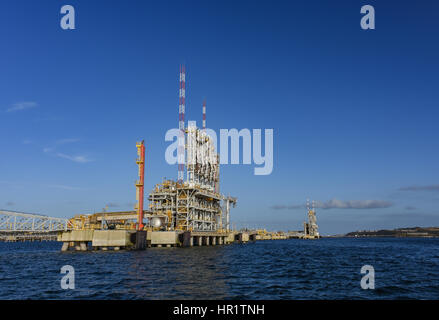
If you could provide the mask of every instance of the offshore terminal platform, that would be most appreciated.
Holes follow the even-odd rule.
[[[153,246],[173,246],[214,245],[225,244],[236,241],[246,242],[255,237],[255,234],[241,232],[237,233],[230,230],[230,208],[236,206],[237,198],[220,194],[220,176],[219,156],[210,137],[206,132],[206,101],[203,102],[203,123],[202,128],[198,128],[193,124],[185,125],[186,73],[184,66],[180,66],[179,81],[179,133],[177,150],[178,166],[178,179],[175,181],[167,179],[156,185],[149,194],[149,207],[144,209],[145,157],[145,145],[143,141],[136,144],[138,156],[136,161],[139,168],[139,178],[136,182],[136,193],[137,203],[134,211],[128,212],[104,212],[87,215],[78,215],[69,221],[72,229],[61,233],[58,240],[63,242],[63,252],[73,247],[77,250],[86,250],[90,242],[93,248],[112,249],[128,248],[143,249]]]
[[[36,239],[47,239],[48,234],[58,233],[57,240],[63,243],[61,251],[71,250],[84,251],[91,249],[97,250],[144,249],[150,247],[203,246],[229,244],[235,242],[244,243],[249,241],[293,238],[315,239],[320,237],[316,221],[314,202],[311,210],[307,201],[308,222],[304,222],[304,231],[287,234],[280,232],[268,232],[264,229],[231,231],[230,220],[230,210],[237,205],[237,197],[226,196],[220,193],[220,162],[213,142],[206,130],[206,101],[202,107],[203,115],[202,128],[197,128],[193,122],[185,126],[186,72],[184,66],[180,66],[179,81],[179,118],[177,150],[178,176],[177,181],[165,179],[151,190],[148,197],[149,205],[146,209],[144,203],[145,163],[145,141],[136,143],[138,157],[136,161],[139,169],[138,178],[135,184],[137,203],[133,211],[107,212],[108,207],[101,212],[90,214],[78,214],[71,219],[53,218],[45,216],[0,210],[0,226],[1,236],[5,233],[5,241],[18,241],[22,238],[28,241]]]

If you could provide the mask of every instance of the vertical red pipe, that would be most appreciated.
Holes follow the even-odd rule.
[[[138,185],[139,198],[138,211],[138,230],[143,230],[144,225],[143,224],[143,218],[144,196],[144,178],[145,156],[145,148],[144,141],[142,141],[140,146],[139,148],[140,154],[140,158],[138,162],[139,168],[139,177],[140,179]]]

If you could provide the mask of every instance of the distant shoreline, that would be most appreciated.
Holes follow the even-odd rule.
[[[409,228],[400,228],[389,230],[385,229],[379,230],[366,230],[350,232],[346,234],[340,235],[328,236],[324,236],[324,238],[339,238],[343,237],[348,238],[359,238],[378,237],[401,238],[439,238],[439,227],[413,227]]]
[[[335,235],[333,236],[321,236],[321,238],[439,238],[439,236],[429,236],[431,235],[424,236],[420,235],[406,236],[394,236],[390,235],[386,236],[382,235],[361,235],[355,236],[339,235]]]

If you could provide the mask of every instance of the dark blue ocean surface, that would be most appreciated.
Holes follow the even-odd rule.
[[[61,244],[56,242],[10,243],[0,243],[0,299],[439,299],[439,239],[402,239],[380,238],[359,239],[351,238],[336,238],[332,239],[260,241],[243,245],[237,244],[225,246],[182,248],[152,248],[142,251],[60,252]],[[75,290],[62,290],[60,284],[61,277],[60,270],[63,265],[72,265],[75,269]],[[372,265],[375,270],[375,290],[363,290],[360,285],[361,275],[360,270],[363,265]]]

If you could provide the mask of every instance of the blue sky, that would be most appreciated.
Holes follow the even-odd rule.
[[[297,230],[301,228],[306,213],[302,207],[307,197],[322,202],[317,214],[321,233],[331,234],[363,229],[439,225],[438,119],[439,29],[439,4],[434,1],[149,1],[7,1],[0,2],[0,208],[67,217],[100,209],[109,204],[111,210],[129,210],[135,201],[136,159],[135,141],[146,139],[146,191],[164,177],[176,178],[177,167],[166,164],[164,156],[168,144],[164,138],[166,131],[178,125],[178,67],[183,62],[187,70],[187,119],[201,121],[202,100],[207,99],[207,126],[213,129],[228,128],[274,128],[274,171],[268,176],[253,176],[254,165],[225,165],[221,167],[222,192],[238,197],[238,207],[232,211],[232,221],[239,226]],[[365,4],[375,5],[376,29],[365,31],[360,28],[360,7]],[[60,29],[60,7],[65,4],[74,5],[76,12],[76,30]]]

